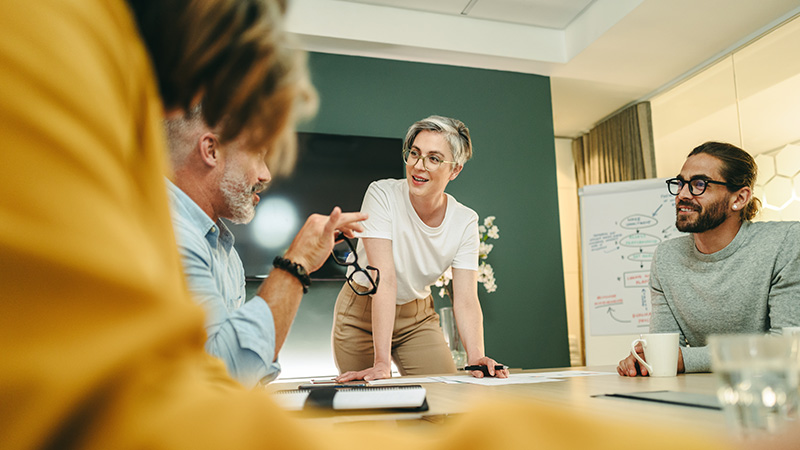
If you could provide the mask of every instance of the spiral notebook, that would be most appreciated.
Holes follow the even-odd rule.
[[[274,392],[272,397],[282,408],[292,411],[317,408],[337,410],[362,410],[383,409],[413,411],[427,411],[426,390],[420,385],[397,385],[395,386],[336,387],[323,387],[308,389],[301,389],[283,390]]]

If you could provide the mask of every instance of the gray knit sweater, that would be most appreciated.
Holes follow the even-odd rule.
[[[652,303],[651,332],[679,332],[686,372],[710,372],[710,352],[706,346],[707,336],[714,334],[777,332],[784,326],[800,326],[800,222],[752,222],[745,221],[736,236],[723,250],[710,254],[702,254],[696,249],[692,234],[665,241],[658,246],[651,268],[650,282]]]

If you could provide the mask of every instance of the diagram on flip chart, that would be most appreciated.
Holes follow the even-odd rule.
[[[664,178],[585,186],[580,190],[581,230],[581,251],[585,332],[592,336],[635,334],[647,332],[649,328],[650,311],[649,273],[655,250],[659,243],[682,234],[675,228],[674,197],[667,192]]]

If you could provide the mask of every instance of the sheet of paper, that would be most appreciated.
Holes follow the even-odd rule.
[[[614,375],[619,375],[615,372],[606,372],[584,371],[556,371],[552,372],[539,372],[538,375],[554,378],[565,378],[576,377],[591,376]]]
[[[521,384],[564,381],[560,379],[544,377],[532,373],[530,374],[512,374],[507,378],[494,378],[492,377],[476,378],[469,375],[464,375],[441,377],[451,382],[492,386],[500,385]]]
[[[522,384],[548,382],[553,381],[563,381],[564,378],[607,375],[617,375],[617,372],[571,371],[554,371],[550,372],[524,373],[514,373],[510,374],[509,378],[503,379],[488,377],[480,378],[475,378],[470,375],[439,376],[431,377],[409,378],[395,378],[371,381],[369,385],[392,385],[411,384],[434,383],[466,383],[484,385]]]
[[[422,377],[418,378],[393,378],[369,381],[369,385],[373,386],[386,385],[418,384],[429,383],[451,383],[453,382],[444,379],[448,377]]]

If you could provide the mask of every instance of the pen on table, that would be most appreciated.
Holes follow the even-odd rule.
[[[480,371],[484,373],[484,375],[489,375],[488,370],[488,366],[484,365],[469,365],[465,367],[464,366],[464,370],[469,371]],[[508,369],[508,367],[504,365],[495,365],[493,370],[497,371],[501,370]]]

